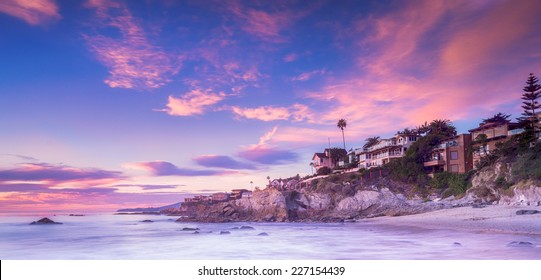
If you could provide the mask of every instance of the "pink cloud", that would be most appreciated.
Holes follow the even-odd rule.
[[[7,14],[21,19],[31,25],[39,25],[43,24],[60,19],[61,17],[58,11],[58,7],[55,0],[44,0],[40,1],[28,0],[2,0],[0,3],[0,11]]]
[[[170,162],[162,161],[154,161],[150,162],[146,162],[130,163],[125,166],[131,168],[144,170],[151,173],[154,176],[212,176],[232,174],[236,174],[236,171],[222,170],[217,170],[205,169],[203,170],[178,167]]]
[[[144,30],[130,12],[124,3],[113,1],[100,1],[95,0],[87,2],[86,6],[95,10],[97,21],[97,27],[96,34],[84,36],[90,48],[96,55],[99,61],[109,68],[109,77],[104,81],[112,88],[130,88],[142,90],[147,90],[160,87],[171,81],[171,77],[179,72],[183,56],[174,56],[167,53],[159,47],[152,44],[149,40]],[[120,37],[112,37],[99,34],[100,28],[116,28],[120,33]]]
[[[209,107],[223,100],[227,96],[223,93],[216,94],[209,90],[203,91],[199,89],[195,89],[183,95],[182,97],[178,98],[169,95],[167,106],[166,104],[166,109],[160,110],[166,112],[170,115],[177,116],[183,116],[200,115],[204,113]]]
[[[519,101],[519,93],[528,73],[541,68],[541,54],[537,47],[541,42],[541,34],[537,28],[541,23],[541,19],[533,14],[541,8],[541,1],[517,1],[470,2],[426,1],[422,4],[401,2],[397,10],[381,15],[371,15],[357,23],[348,40],[354,40],[367,51],[357,53],[357,64],[344,75],[331,80],[321,90],[304,93],[304,97],[312,99],[323,106],[318,111],[318,122],[323,126],[318,129],[307,127],[283,127],[275,137],[276,141],[307,141],[332,135],[339,118],[347,118],[346,138],[361,140],[370,136],[393,133],[398,130],[438,118],[446,118],[455,121],[486,117],[498,111],[500,107]]]
[[[297,122],[305,121],[310,122],[314,122],[314,116],[309,107],[305,105],[296,103],[289,107],[284,107],[264,106],[253,108],[243,108],[236,106],[231,106],[230,108],[233,113],[238,117],[249,119],[255,119],[263,121],[290,120]]]
[[[240,23],[243,30],[266,41],[275,42],[281,42],[284,40],[280,38],[281,31],[290,25],[295,20],[295,14],[287,10],[281,10],[272,12],[268,12],[245,6],[236,1],[232,1],[227,4],[228,11],[231,12]]]
[[[298,59],[298,55],[294,53],[291,53],[284,56],[283,60],[286,62],[292,62]]]
[[[270,143],[279,128],[276,125],[272,130],[266,133],[260,137],[258,144],[251,145],[244,147],[239,151],[237,155],[242,158],[251,161],[256,162],[260,164],[271,165],[278,165],[290,163],[296,161],[298,158],[298,154],[292,151],[279,148],[271,145]]]
[[[302,73],[299,75],[292,78],[290,79],[293,81],[300,81],[302,82],[307,81],[311,79],[315,76],[320,76],[325,74],[327,70],[323,69],[319,69],[321,70],[316,70],[308,72]]]

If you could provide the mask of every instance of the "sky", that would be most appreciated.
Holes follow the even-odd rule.
[[[79,1],[57,0],[0,0],[0,213],[13,213],[68,211],[93,212],[129,207],[160,206],[177,202],[190,195],[264,186],[268,177],[281,178],[312,173],[309,164],[314,153],[330,146],[343,146],[341,130],[336,126],[338,119],[346,119],[345,137],[347,149],[361,147],[365,139],[373,136],[390,137],[397,131],[436,119],[450,119],[461,133],[466,133],[483,119],[502,111],[517,117],[521,114],[520,97],[529,73],[541,75],[541,1],[474,0],[360,1],[253,1],[93,0]]]

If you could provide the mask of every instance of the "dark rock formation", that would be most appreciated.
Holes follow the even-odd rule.
[[[506,245],[509,247],[533,247],[533,243],[529,242],[521,241],[513,241]]]
[[[148,220],[143,220],[140,222],[147,223],[154,223],[152,222],[154,221],[150,220],[146,219]]]
[[[536,210],[518,210],[517,212],[516,210],[516,215],[530,215],[540,213],[540,211]]]
[[[199,228],[195,228],[185,227],[181,230],[184,231],[196,231],[200,230]]]
[[[254,230],[256,229],[250,226],[241,226],[240,229],[243,230]]]
[[[57,224],[61,224],[63,223],[55,222],[50,219],[45,217],[37,221],[30,223],[30,225],[48,225]]]
[[[220,231],[220,233],[221,235],[226,234],[230,234],[230,232],[228,231]]]
[[[257,235],[259,236],[268,236],[269,234],[265,232],[262,232]]]

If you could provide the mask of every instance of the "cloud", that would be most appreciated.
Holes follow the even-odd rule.
[[[239,23],[244,31],[265,41],[272,42],[284,42],[280,35],[281,32],[288,27],[298,18],[303,15],[283,8],[270,12],[245,6],[238,1],[228,1],[225,8],[230,12]]]
[[[260,137],[258,144],[248,146],[243,148],[238,152],[238,156],[245,159],[262,164],[268,165],[285,164],[293,162],[298,159],[298,154],[294,152],[286,150],[271,146],[270,143],[279,128],[276,125],[272,130],[266,133]]]
[[[140,188],[143,190],[153,190],[170,189],[174,189],[181,186],[186,186],[184,185],[160,185],[140,184],[119,184],[117,185],[116,185],[111,186],[117,188],[134,187]]]
[[[179,72],[183,57],[168,54],[161,48],[152,44],[149,40],[143,28],[131,14],[125,4],[117,1],[88,1],[86,6],[95,10],[96,19],[96,29],[93,35],[84,36],[92,52],[97,56],[98,60],[109,68],[109,76],[104,82],[113,88],[126,88],[144,90],[158,88],[171,81],[171,77]],[[115,29],[119,32],[118,36],[104,35],[109,29]]]
[[[308,106],[301,104],[296,103],[289,107],[284,107],[264,106],[253,108],[243,108],[236,106],[231,106],[230,109],[235,115],[236,117],[240,117],[248,119],[255,119],[263,121],[288,120],[299,122],[303,121],[312,122],[316,121],[314,115]]]
[[[218,170],[199,170],[184,168],[180,168],[173,164],[169,162],[163,161],[154,161],[152,162],[142,162],[129,164],[128,166],[133,168],[140,169],[150,172],[154,176],[213,176],[231,174],[236,173],[232,171]]]
[[[298,59],[298,55],[295,53],[292,53],[285,55],[283,59],[286,62],[292,62]]]
[[[7,14],[21,19],[31,25],[40,25],[45,24],[52,21],[59,20],[61,17],[58,11],[58,7],[55,0],[43,0],[39,1],[27,0],[2,0],[0,3],[0,11]]]
[[[82,169],[63,165],[56,165],[45,163],[28,163],[16,168],[0,170],[0,182],[15,181],[44,181],[56,183],[75,181],[84,181],[107,180],[111,179],[115,180],[123,178],[122,172],[104,170],[93,168]]]
[[[293,81],[300,81],[302,82],[307,81],[311,79],[315,76],[320,76],[325,74],[327,70],[323,69],[319,69],[321,70],[316,70],[309,72],[302,73],[299,75],[292,78],[290,79]]]
[[[257,145],[257,146],[250,147],[242,150],[238,153],[238,156],[245,159],[262,164],[270,165],[283,164],[294,162],[298,159],[298,155],[294,152],[276,148]]]
[[[234,159],[228,156],[218,155],[202,155],[192,159],[198,164],[205,167],[210,167],[230,169],[245,169],[254,170],[258,167],[253,164],[245,163]]]
[[[204,113],[209,107],[223,100],[227,96],[223,93],[216,94],[209,90],[203,91],[199,89],[195,89],[183,95],[182,97],[178,98],[171,96],[169,96],[167,105],[165,106],[168,108],[160,110],[174,116],[183,116],[200,115]]]
[[[529,72],[541,67],[541,53],[537,47],[541,44],[541,34],[536,27],[541,25],[541,18],[534,15],[536,10],[541,10],[541,1],[513,1],[425,1],[421,3],[400,2],[385,12],[373,13],[354,23],[343,40],[353,41],[362,51],[357,52],[352,60],[357,62],[342,75],[329,79],[321,89],[303,93],[303,97],[319,105],[317,117],[318,128],[309,127],[283,126],[274,139],[278,141],[309,142],[326,139],[336,131],[336,121],[341,118],[347,119],[346,138],[358,140],[371,136],[391,133],[405,127],[411,127],[436,118],[446,118],[456,121],[469,121],[491,115],[513,102],[519,103],[519,91]]]

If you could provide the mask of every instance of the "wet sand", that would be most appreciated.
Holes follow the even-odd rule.
[[[412,226],[430,229],[445,229],[462,230],[480,232],[531,234],[541,235],[541,213],[526,215],[516,215],[517,210],[537,210],[541,212],[541,207],[531,206],[516,206],[491,205],[481,208],[463,207],[439,210],[420,214],[406,216],[392,217],[380,217],[364,220],[368,223],[393,226]]]

